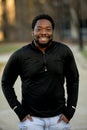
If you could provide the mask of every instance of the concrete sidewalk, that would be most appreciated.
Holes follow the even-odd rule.
[[[1,54],[0,57],[0,62],[3,62],[1,63],[6,62],[7,62],[7,61],[9,58],[11,54],[12,53],[9,53],[5,54]]]
[[[79,52],[78,47],[76,46],[71,46],[70,44],[70,47],[72,50],[74,54],[77,64],[79,70],[80,78],[80,80],[79,95],[77,109],[74,116],[70,122],[71,122],[72,129],[70,130],[87,130],[87,100],[86,102],[87,96],[87,62]],[[0,130],[18,130],[18,126],[17,126],[19,121],[18,117],[16,115],[10,108],[2,92],[3,91],[0,91]],[[21,90],[20,86],[21,84],[19,78],[18,78],[15,84],[15,90],[17,94],[18,99],[21,100]],[[1,59],[6,59],[1,61],[5,62],[7,61],[9,56],[11,55],[9,54],[6,58],[4,54],[4,58],[3,57],[2,55],[2,58],[0,56],[0,60]],[[0,84],[1,85],[1,82]],[[1,89],[1,87],[0,88]]]
[[[86,102],[87,96],[87,61],[80,53],[78,49],[78,47],[76,47],[70,46],[70,47],[72,50],[74,54],[77,64],[79,72],[80,77],[79,81],[80,79],[79,86],[79,95],[78,100],[77,109],[74,116],[71,121],[72,129],[73,130],[87,130],[87,100]]]

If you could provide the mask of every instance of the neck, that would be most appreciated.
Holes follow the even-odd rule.
[[[43,52],[45,52],[45,51],[47,47],[45,47],[43,48],[38,45],[34,39],[34,43],[37,48]]]

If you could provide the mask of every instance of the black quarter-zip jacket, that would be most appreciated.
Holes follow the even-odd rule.
[[[74,57],[70,48],[63,44],[58,42],[53,41],[51,45],[46,49],[45,53],[43,53],[35,46],[33,41],[29,44],[23,47],[12,54],[7,63],[4,70],[2,77],[2,89],[5,96],[8,102],[11,107],[15,111],[21,121],[28,113],[29,115],[40,117],[50,117],[55,116],[61,113],[62,113],[70,120],[74,114],[76,105],[77,105],[79,80],[79,76],[77,68]],[[13,87],[16,80],[19,75],[22,83],[21,88],[22,86],[22,101],[21,104],[18,100]],[[66,100],[65,95],[64,84],[66,80],[67,99]]]

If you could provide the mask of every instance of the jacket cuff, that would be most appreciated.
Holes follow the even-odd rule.
[[[72,106],[70,107],[65,107],[64,111],[63,112],[63,113],[69,121],[73,116],[75,112],[75,108]]]
[[[30,113],[27,113],[24,109],[22,105],[17,105],[19,106],[15,106],[13,109],[17,115],[20,120],[21,122],[22,120],[25,116],[29,114]]]

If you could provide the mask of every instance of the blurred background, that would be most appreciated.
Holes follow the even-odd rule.
[[[75,42],[78,41],[79,41],[80,46],[82,47],[82,41],[86,42],[87,38],[87,0],[0,0],[0,42],[12,42],[17,41],[15,42],[21,41],[23,42],[31,40],[31,23],[33,18],[37,15],[42,13],[46,13],[52,16],[56,24],[55,37],[56,38],[62,40],[66,40],[66,39],[71,41],[71,40]]]
[[[87,0],[0,0],[0,82],[1,82],[1,78],[4,67],[11,54],[16,50],[21,47],[25,44],[29,43],[32,39],[32,36],[31,31],[32,33],[31,24],[33,19],[36,15],[44,13],[51,15],[54,20],[56,25],[54,35],[54,39],[58,41],[60,41],[68,45],[71,49],[72,50],[75,57],[79,72],[80,76],[80,85],[78,102],[77,109],[75,115],[71,121],[72,129],[70,130],[87,130],[87,100],[86,102],[87,96]],[[1,83],[0,84],[0,130],[18,130],[18,124],[19,120],[16,115],[10,108],[2,92],[1,87]],[[21,90],[20,86],[21,84],[19,78],[15,84],[15,90],[17,94],[19,100],[21,100]]]

